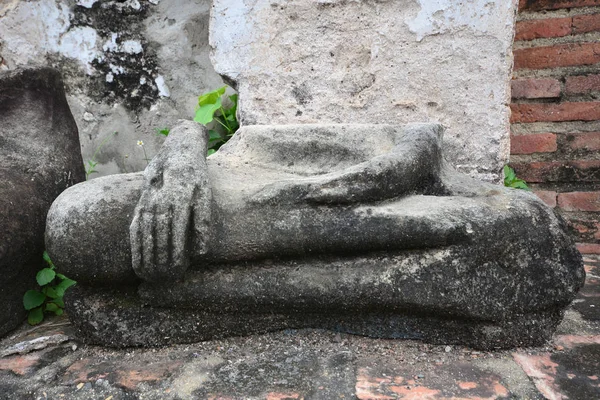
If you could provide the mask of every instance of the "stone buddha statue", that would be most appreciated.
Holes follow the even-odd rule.
[[[562,313],[583,283],[584,275],[580,256],[567,235],[563,221],[531,193],[480,182],[452,170],[442,159],[443,128],[438,124],[245,126],[213,156],[206,158],[208,136],[205,128],[191,121],[180,121],[144,172],[103,177],[70,187],[53,204],[47,218],[46,248],[60,271],[79,282],[67,300],[67,312],[85,341],[113,346],[150,346],[291,328],[326,328],[379,337],[424,339],[432,342],[463,343],[482,348],[538,344],[548,339],[561,319]]]

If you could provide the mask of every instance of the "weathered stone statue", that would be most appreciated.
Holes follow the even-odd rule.
[[[68,105],[61,76],[56,70],[49,68],[21,68],[13,70],[0,72],[0,275],[3,283],[0,287],[0,336],[20,325],[27,314],[23,306],[23,296],[26,291],[36,287],[35,277],[38,270],[45,266],[42,257],[44,249],[44,234],[46,215],[54,199],[66,188],[85,179],[85,173],[81,155],[77,127]]]
[[[531,193],[478,182],[449,168],[442,159],[442,126],[434,124],[389,125],[305,125],[244,127],[217,153],[206,160],[207,132],[200,124],[180,121],[143,174],[109,176],[79,184],[64,192],[54,203],[47,218],[46,246],[57,267],[80,282],[68,300],[68,313],[85,341],[113,346],[158,345],[288,328],[317,327],[388,338],[417,338],[440,343],[463,343],[482,348],[540,344],[549,338],[584,279],[581,257],[568,237],[562,221]]]

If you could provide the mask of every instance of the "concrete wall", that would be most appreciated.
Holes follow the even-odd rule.
[[[243,124],[280,124],[326,122],[355,123],[397,123],[438,121],[447,126],[446,155],[460,170],[487,180],[498,181],[509,154],[509,111],[513,29],[516,4],[514,0],[369,0],[357,1],[335,0],[257,0],[251,1],[215,0],[211,23],[211,43],[214,49],[214,64],[217,71],[237,83],[240,96],[239,116]]]
[[[153,156],[164,139],[156,134],[157,129],[170,126],[179,118],[192,118],[198,95],[222,85],[222,80],[215,72],[209,59],[208,28],[211,0],[129,0],[125,1],[67,0],[1,0],[0,5],[0,68],[11,69],[19,65],[38,64],[51,64],[62,72],[67,88],[69,103],[78,125],[84,161],[89,160],[97,148],[107,137],[112,136],[96,156],[98,173],[91,176],[140,170],[146,165],[143,149],[137,145],[138,140],[143,141],[147,156]]]

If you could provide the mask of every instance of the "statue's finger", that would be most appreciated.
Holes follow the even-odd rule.
[[[195,195],[192,221],[193,219],[194,241],[194,249],[195,254],[205,254],[208,250],[209,231],[211,220],[211,208],[212,192],[209,187],[198,188],[198,191]]]
[[[141,210],[136,208],[130,227],[129,234],[130,232],[130,240],[132,260],[132,267],[135,272],[139,275],[141,270],[142,254],[142,234],[140,224],[140,220]]]
[[[191,204],[188,203],[183,205],[178,205],[174,206],[171,230],[172,260],[173,263],[172,270],[176,277],[181,277],[187,268],[189,260],[188,247],[188,235],[190,232],[189,228],[191,216]]]
[[[142,243],[142,260],[141,267],[143,271],[142,278],[146,280],[156,280],[156,260],[154,248],[156,231],[155,216],[155,212],[146,211],[141,214],[142,222],[141,220]]]
[[[172,206],[170,206],[156,213],[156,227],[155,250],[157,268],[162,271],[167,271],[170,267],[172,255],[172,251],[170,242],[170,238],[172,219]]]

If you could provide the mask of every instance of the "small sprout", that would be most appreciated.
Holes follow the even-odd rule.
[[[23,304],[25,309],[29,311],[28,318],[29,325],[36,325],[43,321],[45,312],[53,313],[58,316],[63,314],[64,303],[63,298],[65,291],[70,287],[77,283],[62,274],[56,272],[56,268],[52,262],[47,252],[43,252],[43,258],[49,266],[39,271],[36,277],[37,282],[42,290],[28,290],[23,297]]]
[[[238,95],[236,94],[229,96],[225,96],[227,86],[225,86],[210,92],[205,93],[198,98],[198,103],[194,120],[206,126],[210,125],[216,129],[209,129],[209,149],[207,155],[209,156],[214,153],[225,143],[232,137],[239,127],[239,123],[236,116],[238,100]],[[223,102],[224,97],[226,102],[231,105],[228,107],[224,107]]]
[[[170,129],[168,128],[161,128],[163,129],[159,129],[158,128],[157,133],[161,135],[168,136],[170,132]]]
[[[530,191],[531,189],[527,185],[525,181],[517,177],[515,172],[512,168],[507,165],[503,170],[505,176],[504,183],[505,186],[508,187]]]

